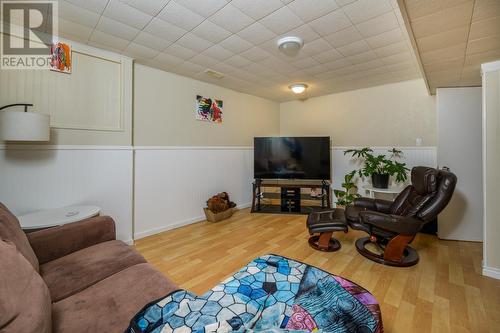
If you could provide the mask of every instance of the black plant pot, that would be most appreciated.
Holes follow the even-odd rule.
[[[371,175],[372,181],[372,185],[376,188],[388,189],[389,180],[390,176],[387,174],[381,174],[375,173]]]

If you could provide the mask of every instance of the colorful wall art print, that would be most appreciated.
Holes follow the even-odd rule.
[[[65,43],[60,42],[52,43],[51,50],[51,55],[50,70],[65,73],[71,73],[72,66],[71,59],[71,46]]]
[[[222,123],[223,117],[223,101],[221,100],[214,99],[197,95],[196,100],[197,100],[196,105],[196,119],[211,122]]]

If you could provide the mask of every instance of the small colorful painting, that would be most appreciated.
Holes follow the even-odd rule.
[[[223,117],[223,102],[224,101],[205,97],[197,95],[196,100],[197,100],[196,105],[196,119],[211,122],[222,123]]]
[[[51,50],[51,55],[50,70],[70,74],[72,69],[71,58],[71,46],[65,43],[60,42],[52,43]]]

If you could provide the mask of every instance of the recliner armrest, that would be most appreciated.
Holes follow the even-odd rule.
[[[48,262],[85,248],[104,242],[116,239],[115,221],[109,216],[99,216],[80,221],[34,232],[27,234],[28,239],[38,259],[40,264]]]
[[[408,217],[390,214],[386,214],[378,212],[368,211],[360,212],[360,218],[362,222],[368,225],[374,226],[381,229],[400,234],[409,235],[414,235],[420,231],[425,222],[421,220],[412,217]]]
[[[392,204],[392,202],[387,200],[377,199],[362,197],[354,200],[353,205],[359,207],[364,208],[368,210],[378,211],[379,212],[388,213]]]

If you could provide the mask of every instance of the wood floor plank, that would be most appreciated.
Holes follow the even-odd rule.
[[[138,240],[135,245],[138,251],[152,264],[183,288],[202,294],[246,264],[256,256],[272,253],[299,260],[354,281],[369,290],[380,302],[385,330],[390,333],[409,332],[472,332],[476,333],[499,332],[500,322],[500,281],[481,276],[482,243],[438,240],[436,236],[418,235],[412,244],[420,256],[420,261],[416,266],[408,268],[389,267],[374,263],[358,254],[354,244],[356,239],[365,236],[363,232],[351,230],[346,234],[340,232],[333,235],[342,243],[342,249],[332,253],[316,251],[309,247],[307,240],[309,235],[305,226],[306,216],[288,215],[250,214],[248,210],[241,210],[228,220],[217,223],[201,222]]]

